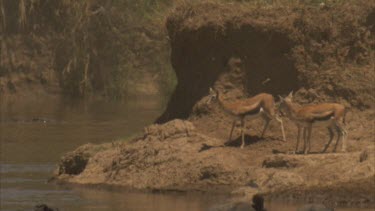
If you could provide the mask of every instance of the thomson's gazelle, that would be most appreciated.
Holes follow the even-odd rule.
[[[296,149],[295,151],[297,152],[300,138],[301,129],[303,129],[304,144],[304,152],[306,155],[309,151],[311,146],[310,142],[312,127],[320,126],[327,127],[330,135],[330,139],[323,149],[323,152],[325,152],[331,143],[333,139],[334,135],[334,130],[337,130],[338,136],[334,149],[334,153],[336,151],[340,138],[342,138],[342,151],[346,151],[346,143],[347,133],[344,127],[345,123],[345,117],[346,111],[344,106],[340,104],[334,103],[326,103],[314,105],[301,106],[293,102],[293,94],[292,92],[285,98],[280,97],[281,102],[279,108],[280,113],[281,113],[287,117],[297,125],[298,129],[298,133]]]
[[[231,141],[232,134],[237,120],[241,120],[241,133],[242,141],[241,148],[243,148],[245,144],[244,139],[244,132],[245,124],[244,120],[246,116],[251,119],[261,117],[265,122],[261,137],[263,137],[266,131],[271,120],[276,119],[280,123],[284,142],[285,140],[285,136],[282,119],[277,116],[276,112],[274,99],[272,95],[265,93],[261,93],[253,97],[245,99],[237,100],[233,102],[225,102],[222,98],[222,96],[220,92],[211,88],[210,89],[210,97],[208,101],[209,103],[213,99],[217,99],[219,103],[225,112],[234,117],[230,134],[229,139]]]

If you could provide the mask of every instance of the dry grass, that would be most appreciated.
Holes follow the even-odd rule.
[[[60,85],[65,94],[80,97],[98,94],[114,99],[124,98],[130,88],[127,81],[137,81],[146,73],[152,74],[165,90],[169,90],[174,81],[172,72],[169,62],[169,50],[164,27],[165,11],[172,1],[168,0],[153,1],[149,0],[136,1],[132,0],[120,1],[103,1],[91,0],[87,1],[61,0],[52,1],[44,0],[26,1],[0,0],[1,31],[10,37],[16,34],[22,34],[26,38],[30,36],[47,38],[44,44],[50,46],[54,52],[54,58],[48,58],[54,60],[54,69],[58,76]]]

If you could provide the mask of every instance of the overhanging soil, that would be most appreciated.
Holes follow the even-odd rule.
[[[176,9],[169,17],[166,24],[169,34],[172,51],[171,56],[171,61],[178,80],[178,84],[166,110],[156,122],[161,123],[176,118],[186,118],[191,114],[193,106],[204,96],[208,94],[208,88],[216,83],[228,90],[239,88],[243,89],[243,95],[252,96],[261,92],[266,92],[274,95],[287,94],[291,91],[296,91],[300,102],[339,101],[356,108],[363,109],[373,107],[375,99],[373,94],[375,90],[371,84],[375,81],[374,60],[374,48],[375,44],[373,15],[375,2],[365,0],[321,7],[316,7],[297,5],[275,5],[260,7],[243,4],[218,4],[210,2],[195,4],[187,4]],[[242,62],[241,70],[243,80],[227,85],[228,80],[220,81],[223,75],[232,75],[230,63],[231,58],[240,58]]]

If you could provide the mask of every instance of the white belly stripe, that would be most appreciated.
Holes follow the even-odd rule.
[[[333,117],[327,120],[317,121],[316,121],[312,123],[312,127],[327,127],[334,124],[334,122],[335,122]],[[310,124],[304,121],[298,121],[297,119],[296,124],[301,126],[306,127]]]

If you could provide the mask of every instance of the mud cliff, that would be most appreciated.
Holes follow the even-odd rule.
[[[158,119],[158,123],[177,118],[187,118],[190,114],[194,105],[204,96],[208,94],[208,88],[217,82],[227,89],[235,87],[243,89],[244,94],[251,96],[260,92],[267,92],[275,95],[286,94],[294,90],[303,102],[334,101],[344,102],[349,106],[361,109],[365,109],[374,106],[375,99],[373,94],[375,90],[373,84],[375,79],[374,62],[375,33],[374,2],[366,1],[347,1],[343,3],[323,6],[289,5],[273,5],[259,6],[239,4],[220,4],[210,3],[188,4],[178,8],[168,17],[166,25],[169,34],[171,47],[171,62],[177,76],[178,84],[165,113]],[[229,86],[219,79],[221,75],[229,74],[228,62],[233,56],[241,59],[244,78],[241,82]]]

